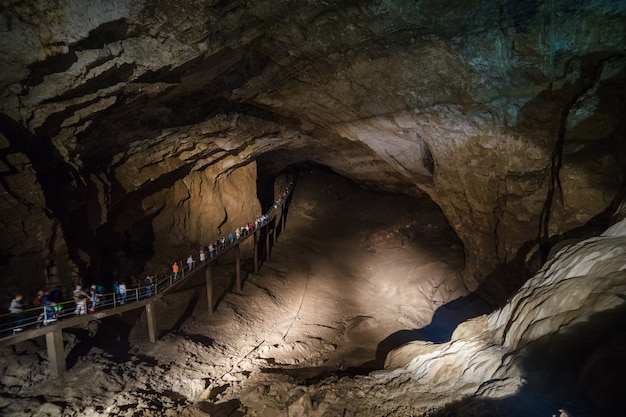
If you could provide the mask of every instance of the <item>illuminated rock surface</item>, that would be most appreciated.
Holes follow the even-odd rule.
[[[317,1],[191,1],[130,0],[6,1],[0,7],[0,262],[4,292],[0,296],[4,306],[18,290],[30,299],[38,289],[122,278],[131,280],[167,268],[173,256],[180,256],[258,216],[271,200],[272,179],[288,166],[311,162],[323,165],[366,188],[411,197],[408,218],[367,229],[366,237],[345,230],[346,243],[371,253],[373,281],[362,271],[351,289],[341,288],[346,313],[318,320],[327,334],[289,342],[290,349],[268,344],[255,347],[265,337],[224,349],[223,378],[230,378],[232,366],[249,366],[244,352],[253,351],[254,361],[273,360],[286,366],[328,368],[328,373],[373,361],[381,367],[385,357],[374,348],[383,341],[386,349],[429,322],[435,308],[475,290],[491,304],[501,306],[562,245],[602,233],[624,195],[625,166],[626,2],[606,0],[470,2],[410,1],[321,2]],[[532,339],[540,346],[556,328],[614,308],[622,288],[591,277],[563,280],[558,290],[571,304],[532,308],[534,298],[549,300],[551,288],[533,288],[543,271],[521,289],[524,296],[488,319],[465,324],[451,345],[414,346],[395,352],[397,363],[411,362],[412,372],[444,378],[463,371],[438,361],[429,367],[412,361],[412,348],[425,352],[491,350],[472,360],[473,371],[455,379],[454,388],[434,383],[428,396],[402,376],[374,388],[327,389],[294,391],[294,380],[227,389],[222,398],[248,404],[258,397],[273,397],[272,412],[291,402],[301,415],[328,405],[329,415],[342,414],[341,402],[371,407],[371,415],[410,414],[415,400],[432,405],[454,400],[502,372],[508,377],[482,386],[481,391],[500,397],[539,375],[535,368],[522,372],[515,358],[533,357]],[[180,357],[193,375],[191,384],[168,373],[174,365],[146,360],[154,378],[127,393],[128,382],[103,362],[102,384],[125,395],[96,412],[132,415],[130,405],[141,391],[165,393],[153,406],[200,411],[187,405],[213,378],[222,379],[218,371],[193,370],[195,361],[213,363],[215,354],[200,331],[189,319],[178,324],[181,330],[164,335],[173,357]],[[611,404],[611,359],[622,338],[602,333],[607,343],[571,353],[585,358],[546,373],[580,380],[580,386],[596,404]],[[306,264],[286,262],[306,251],[288,240],[266,267],[275,269],[274,285],[307,273]],[[390,257],[377,255],[427,246],[413,243],[420,234],[401,227],[419,224],[447,243],[426,260],[412,252]],[[339,258],[328,257],[314,276],[340,275],[368,263],[347,249]],[[264,288],[259,282],[257,307],[272,301],[286,310],[302,296]],[[39,413],[53,415],[70,403],[85,408],[80,392],[69,388]],[[381,293],[387,294],[394,311],[379,317],[361,306]],[[427,213],[416,200],[438,205],[446,218],[431,229],[420,218]],[[473,295],[437,312],[447,319],[451,311],[482,310]],[[234,320],[252,333],[258,322],[238,311],[211,326],[220,327]],[[361,207],[383,218],[405,204],[370,206],[365,200]],[[491,349],[520,349],[502,365]],[[2,388],[9,393],[22,376],[6,373]],[[302,222],[320,205],[300,201]],[[430,338],[441,343],[451,329],[434,328]],[[188,299],[171,300],[168,308],[184,312]],[[488,341],[477,333],[488,328],[497,333]],[[24,355],[24,369],[41,361]],[[224,414],[238,404],[228,402],[221,411],[204,411]],[[316,240],[316,227],[301,234]],[[618,254],[605,247],[599,257]],[[534,314],[550,317],[533,323]],[[565,266],[555,264],[555,278]]]
[[[46,415],[43,410],[62,410],[63,415],[203,415],[312,416],[337,415],[419,415],[442,405],[465,415],[549,415],[564,407],[583,416],[590,410],[613,412],[619,405],[623,371],[623,350],[616,348],[624,337],[623,327],[626,251],[623,221],[603,235],[564,248],[501,309],[486,316],[487,307],[465,292],[459,272],[463,264],[461,246],[431,202],[363,191],[321,170],[301,178],[295,191],[287,227],[269,261],[264,262],[260,275],[248,274],[242,294],[228,293],[209,317],[201,278],[190,281],[183,290],[157,303],[157,319],[161,333],[157,344],[149,343],[144,319],[133,314],[66,337],[70,372],[52,383],[46,373],[44,345],[25,343],[3,351],[2,406],[6,415]],[[230,265],[217,272],[216,288],[223,289],[233,277]]]

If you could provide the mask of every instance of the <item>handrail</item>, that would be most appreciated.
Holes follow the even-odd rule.
[[[53,305],[40,306],[23,310],[21,313],[6,313],[0,315],[0,334],[6,336],[15,332],[55,322],[63,318],[76,316],[77,304],[74,300],[57,303]],[[120,293],[112,292],[97,294],[98,301],[96,305],[97,311],[115,309],[123,305],[161,295],[190,275],[200,270],[199,266],[187,272],[187,268],[182,261],[179,262],[181,274],[180,278],[174,280],[173,273],[166,276],[161,279],[157,276],[151,287],[152,291],[148,292],[148,286],[139,284],[128,286],[125,300],[121,299]],[[279,206],[282,206],[293,188],[293,181],[289,181],[288,186],[268,211],[254,222],[252,230],[246,235],[241,235],[231,243],[227,239],[225,248],[218,251],[211,257],[206,259],[202,264],[211,263],[227,253],[233,248],[252,236],[276,218]],[[19,314],[23,317],[20,322],[15,322]],[[90,298],[86,310],[90,312]]]

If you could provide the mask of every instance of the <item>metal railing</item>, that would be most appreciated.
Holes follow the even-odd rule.
[[[174,278],[173,273],[166,274],[162,278],[154,277],[154,281],[151,286],[141,285],[135,285],[127,286],[127,290],[125,295],[118,292],[97,293],[95,304],[91,299],[87,299],[84,314],[88,314],[105,309],[114,309],[123,305],[161,295],[169,289],[201,269],[200,265],[196,266],[195,260],[191,271],[184,262],[179,261],[180,269],[178,278]],[[8,313],[0,315],[0,337],[9,335],[17,332],[50,324],[67,317],[73,317],[84,310],[78,308],[78,302],[71,300],[26,309],[19,313]],[[285,202],[286,198],[293,188],[293,184],[291,180],[285,191],[268,211],[255,222],[247,235],[241,235],[238,239],[234,239],[232,243],[227,239],[224,247],[216,250],[212,257],[208,255],[202,264],[211,263],[245,240],[253,236],[256,232],[271,223],[277,215],[278,210]]]

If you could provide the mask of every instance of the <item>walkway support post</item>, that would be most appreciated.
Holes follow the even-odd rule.
[[[254,274],[258,274],[259,270],[258,247],[259,232],[258,227],[254,232]]]
[[[208,265],[205,272],[206,286],[207,295],[208,303],[208,309],[209,315],[213,314],[214,310],[213,299],[212,273],[212,266]]]
[[[146,319],[148,328],[149,338],[150,342],[156,343],[157,339],[157,334],[156,323],[154,303],[150,303],[146,304],[145,308],[146,312]]]
[[[272,234],[272,245],[273,247],[276,243],[277,239],[277,222],[279,219],[278,220],[276,216],[273,221]]]
[[[281,232],[284,232],[285,230],[286,219],[285,214],[285,204],[283,203],[281,207],[281,223],[282,221],[281,228]]]
[[[240,255],[240,246],[241,245],[237,244],[234,251],[235,261],[236,283],[236,288],[239,293],[242,289],[241,276]]]
[[[49,364],[49,369],[51,374],[56,377],[62,375],[66,370],[66,363],[64,353],[62,330],[56,330],[45,334]]]

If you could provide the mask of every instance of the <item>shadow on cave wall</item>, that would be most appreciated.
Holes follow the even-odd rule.
[[[22,153],[27,156],[44,197],[46,206],[41,208],[46,216],[59,221],[65,232],[69,252],[71,257],[78,258],[78,247],[72,244],[72,232],[64,229],[67,223],[75,224],[76,233],[89,228],[86,218],[82,212],[88,199],[87,187],[80,181],[75,181],[78,175],[74,168],[67,164],[50,140],[33,134],[20,124],[5,114],[0,113],[0,131],[8,141],[10,146],[3,154],[2,159],[6,159],[5,153]],[[48,265],[40,264],[38,260],[30,258],[29,268],[20,268],[21,274],[28,274],[29,279],[24,281],[22,287],[32,286],[35,282],[44,283],[46,278],[43,273]],[[26,190],[21,189],[13,190],[5,180],[4,173],[0,177],[0,184],[14,199],[30,209],[30,204],[19,196]],[[59,276],[63,284],[69,286],[69,276]],[[17,170],[7,172],[8,175],[16,174]],[[28,288],[22,288],[23,292]]]
[[[436,343],[443,343],[449,341],[454,331],[459,324],[467,320],[481,315],[490,313],[493,309],[479,297],[475,294],[470,294],[443,305],[436,310],[430,324],[420,329],[413,329],[401,330],[393,333],[378,344],[374,360],[364,363],[360,367],[364,369],[383,369],[385,360],[389,352],[407,343],[418,340]]]
[[[108,211],[107,224],[93,228],[99,221],[102,210],[98,196],[100,192],[90,173],[80,172],[65,160],[47,136],[35,135],[4,114],[0,114],[0,131],[8,139],[10,146],[8,152],[25,154],[29,160],[45,200],[44,214],[58,222],[63,232],[63,237],[68,249],[68,257],[77,268],[83,284],[100,283],[101,277],[112,277],[119,272],[118,257],[123,253],[128,258],[145,262],[152,254],[151,246],[155,236],[151,229],[151,217],[142,216],[125,236],[115,229],[121,217],[127,222],[129,213],[142,213],[140,201],[145,194],[135,193],[123,194]],[[56,262],[54,253],[50,253],[46,259],[51,265],[38,265],[38,261],[29,257],[29,268],[20,268],[22,274],[27,273],[30,279],[23,284],[35,291],[46,284],[46,278],[43,274],[47,266],[65,264],[65,262]],[[70,269],[59,271],[58,277],[63,288],[68,289],[73,287],[74,273]],[[12,190],[4,178],[0,176],[0,185],[18,201],[22,201],[20,195],[24,190]],[[81,254],[87,253],[89,261]],[[119,192],[116,188],[112,193]]]

